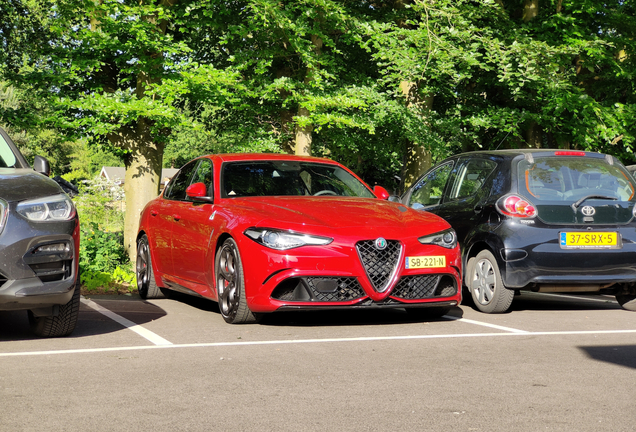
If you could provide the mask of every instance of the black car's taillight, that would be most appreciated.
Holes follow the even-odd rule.
[[[505,215],[520,218],[534,218],[537,214],[537,209],[530,201],[517,195],[508,195],[501,198],[497,203],[497,210],[501,213]]]

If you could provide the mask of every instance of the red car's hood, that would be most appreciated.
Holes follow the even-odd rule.
[[[303,228],[318,228],[318,232],[323,228],[336,230],[353,228],[360,229],[368,228],[374,230],[378,228],[404,230],[415,229],[427,233],[439,231],[451,227],[448,223],[438,216],[429,213],[411,209],[401,204],[377,199],[356,198],[348,197],[297,197],[259,197],[235,198],[231,200],[232,207],[251,213],[251,218],[255,226],[299,230]]]

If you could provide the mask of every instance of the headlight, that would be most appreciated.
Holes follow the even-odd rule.
[[[33,200],[23,201],[17,205],[17,210],[19,214],[32,221],[40,222],[59,221],[71,220],[75,215],[75,208],[71,200],[64,194],[45,197]]]
[[[245,231],[245,235],[260,244],[269,248],[279,250],[285,250],[299,247],[307,245],[326,245],[332,242],[333,238],[322,237],[287,231],[265,228],[250,228]]]
[[[432,244],[444,247],[445,248],[452,249],[456,247],[457,243],[457,237],[455,232],[452,228],[434,234],[425,236],[418,238],[419,242],[423,244]]]

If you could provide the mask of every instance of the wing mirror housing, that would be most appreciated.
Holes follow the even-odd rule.
[[[386,189],[380,186],[376,185],[375,187],[374,185],[373,191],[377,198],[384,200],[385,200],[389,199],[390,195]]]
[[[193,201],[198,202],[202,202],[213,203],[213,197],[208,196],[207,187],[203,182],[199,182],[191,185],[186,189],[186,193],[187,197]]]
[[[45,158],[41,156],[36,155],[34,158],[33,169],[37,172],[47,176],[47,177],[51,175],[51,170],[49,161]]]

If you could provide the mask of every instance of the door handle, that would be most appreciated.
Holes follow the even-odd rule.
[[[173,218],[175,221],[179,221],[181,218],[182,217],[178,214],[173,214]]]
[[[156,216],[158,215],[158,211],[154,210],[151,210],[150,214],[152,215],[150,216]]]
[[[483,210],[483,206],[481,205],[476,205],[474,208],[475,215],[476,214],[478,214],[482,212]]]

